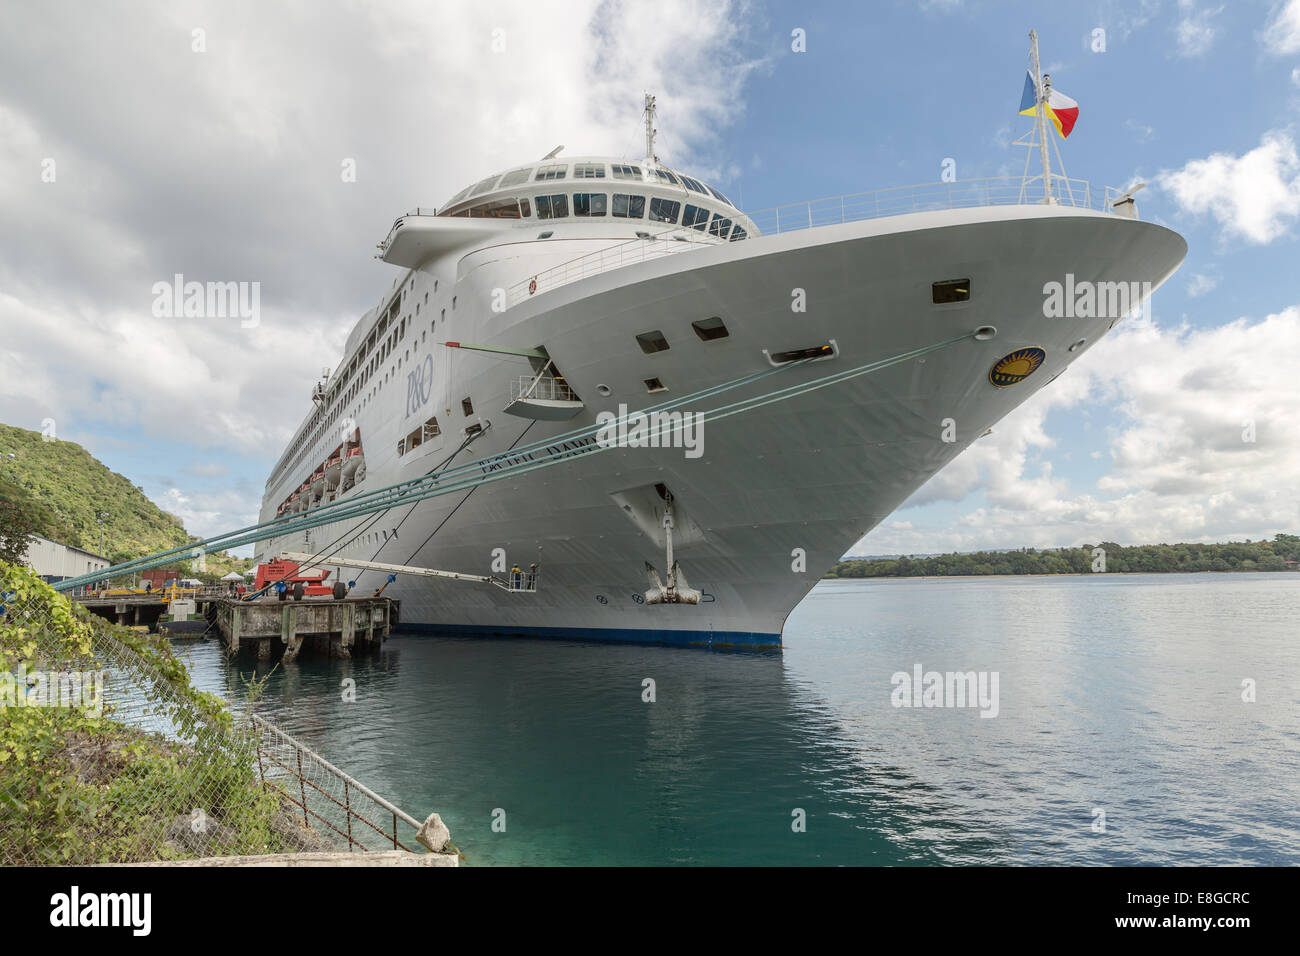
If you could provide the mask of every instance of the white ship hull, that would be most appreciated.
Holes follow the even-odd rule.
[[[640,408],[762,370],[768,354],[835,343],[840,353],[687,408],[695,412],[889,357],[991,325],[998,331],[991,340],[966,339],[934,353],[705,426],[701,458],[688,459],[682,449],[616,448],[386,513],[338,556],[483,574],[492,572],[494,549],[504,549],[508,565],[541,565],[537,593],[513,593],[486,585],[401,576],[384,592],[400,601],[401,625],[439,631],[724,645],[778,646],[785,618],[830,566],[958,453],[1092,346],[1116,318],[1044,318],[1044,283],[1063,280],[1160,284],[1177,268],[1187,250],[1181,237],[1158,225],[1073,207],[1014,205],[918,213],[752,238],[615,268],[530,295],[501,314],[492,310],[495,293],[593,247],[575,242],[528,243],[436,256],[407,274],[408,300],[424,305],[373,396],[348,406],[365,448],[365,480],[350,495],[423,475],[456,449],[473,423],[488,427],[452,464],[464,464],[595,423],[598,412]],[[519,348],[544,347],[586,406],[569,421],[531,421],[502,413],[527,362],[442,346],[448,340]],[[644,603],[646,561],[664,569],[664,534],[658,529],[656,483],[671,489],[677,511],[674,551],[692,586],[706,594],[700,605]],[[268,485],[262,516],[265,521],[339,441],[334,424]],[[316,552],[369,519],[355,519],[258,544],[259,560],[287,551]],[[1028,345],[1045,351],[1043,366],[1019,384],[994,388],[988,374],[999,358]],[[973,284],[970,301],[934,305],[931,283],[967,276]],[[442,433],[402,456],[398,441],[433,414]],[[690,323],[721,316],[730,335],[702,342]],[[661,329],[672,348],[644,355],[634,336]],[[342,570],[334,572],[367,592],[383,584],[383,574]],[[432,389],[412,388],[410,374],[432,367]],[[648,395],[644,380],[659,378],[668,391]],[[796,288],[804,291],[806,312],[792,311]],[[944,441],[945,419],[953,419],[956,441]]]

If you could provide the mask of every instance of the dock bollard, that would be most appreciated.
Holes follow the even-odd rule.
[[[417,832],[416,839],[432,852],[438,853],[458,852],[448,847],[450,836],[449,830],[442,821],[440,815],[435,812],[428,816]]]

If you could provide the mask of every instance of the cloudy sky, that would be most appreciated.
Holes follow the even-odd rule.
[[[955,462],[855,549],[858,554],[1234,538],[1300,530],[1300,245],[1300,2],[1086,2],[1066,5],[945,0],[826,4],[772,2],[260,3],[1,3],[0,57],[0,420],[79,442],[202,535],[253,521],[266,475],[306,409],[311,381],[339,358],[347,331],[396,276],[371,255],[394,217],[415,205],[437,206],[472,181],[565,144],[569,151],[640,155],[642,91],[658,93],[661,156],[715,183],[746,209],[937,179],[949,158],[961,179],[1019,173],[1024,155],[1012,142],[1028,122],[1017,114],[1030,26],[1037,28],[1055,85],[1080,103],[1081,117],[1063,152],[1070,175],[1116,186],[1145,181],[1140,215],[1179,230],[1191,246],[1186,265],[1155,298],[1150,321],[1128,321]],[[152,285],[179,273],[194,279],[261,283],[261,322],[154,317]],[[793,30],[805,31],[806,51],[792,51]]]

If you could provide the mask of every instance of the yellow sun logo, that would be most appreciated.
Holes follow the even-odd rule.
[[[1023,381],[1041,365],[1045,358],[1044,350],[1037,347],[1026,347],[1009,353],[993,365],[989,372],[989,381],[996,387],[1007,387]]]

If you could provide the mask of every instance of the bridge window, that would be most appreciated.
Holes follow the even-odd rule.
[[[676,176],[670,171],[658,168],[655,168],[650,171],[661,181],[670,183],[674,185],[680,185]]]
[[[575,193],[573,197],[573,210],[576,217],[606,216],[607,212],[607,194],[583,193]]]
[[[680,201],[666,199],[658,197],[651,197],[649,217],[652,221],[671,223],[676,223],[680,214],[681,205]]]
[[[692,178],[681,174],[680,178],[682,182],[688,189],[703,195],[708,195],[707,191],[703,184]]]
[[[702,231],[706,228],[710,214],[708,209],[687,204],[685,210],[681,224]]]
[[[709,234],[716,237],[725,239],[732,225],[731,219],[723,217],[722,215],[715,213],[709,225]]]
[[[642,172],[639,166],[624,164],[612,164],[611,169],[613,177],[617,179],[636,180],[642,180]]]
[[[520,218],[520,212],[518,203],[514,198],[491,201],[473,206],[469,211],[469,216],[473,218],[491,218],[514,219]]]
[[[534,197],[537,211],[537,218],[543,220],[557,218],[563,218],[568,216],[568,198],[565,194]]]
[[[643,219],[645,214],[645,197],[638,195],[614,194],[612,216],[617,217]]]
[[[703,341],[710,341],[729,336],[729,332],[721,318],[715,316],[706,319],[693,322],[692,327],[699,338]]]
[[[932,283],[932,303],[937,304],[944,304],[965,301],[970,299],[970,278],[963,278]]]
[[[470,195],[474,196],[491,190],[497,182],[498,177],[493,176],[478,183],[471,188]]]
[[[531,167],[512,171],[505,174],[498,185],[500,188],[504,188],[522,183],[527,181],[532,171]]]
[[[733,230],[729,238],[729,241],[739,241],[747,238],[747,233],[740,225],[736,225]]]
[[[535,176],[535,181],[542,181],[557,180],[565,178],[567,171],[567,164],[553,164],[539,167]]]
[[[574,167],[574,179],[589,178],[605,178],[605,169],[604,164],[584,163],[577,163]]]
[[[735,207],[733,203],[717,190],[711,186],[707,186],[709,191],[713,196],[729,206]]]
[[[636,340],[645,354],[652,354],[670,349],[669,344],[661,331],[655,330],[636,335]]]

